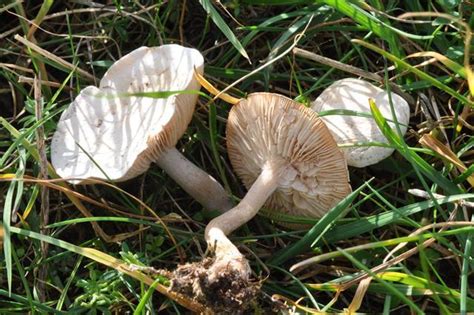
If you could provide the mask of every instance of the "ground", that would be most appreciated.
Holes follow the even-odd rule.
[[[293,0],[223,1],[92,1],[8,1],[0,6],[0,208],[4,217],[0,234],[0,313],[15,313],[183,313],[211,308],[222,311],[208,299],[184,297],[169,290],[174,273],[188,275],[186,262],[210,262],[203,235],[206,223],[214,216],[199,205],[156,165],[140,176],[127,182],[73,186],[56,179],[49,166],[51,138],[61,114],[85,86],[96,85],[111,63],[138,47],[174,43],[198,49],[205,57],[205,77],[221,90],[238,81],[227,93],[239,98],[256,91],[278,92],[306,106],[337,79],[362,77],[378,86],[401,95],[411,105],[408,132],[401,137],[394,130],[384,129],[384,133],[395,152],[387,160],[364,168],[348,168],[353,192],[350,199],[334,208],[322,221],[286,216],[272,217],[265,211],[230,236],[249,261],[253,272],[251,290],[233,301],[244,302],[248,312],[265,314],[272,312],[342,312],[346,310],[373,313],[462,313],[474,311],[472,221],[474,175],[473,102],[474,81],[470,64],[472,57],[471,30],[474,26],[473,3],[467,0],[404,1]],[[184,155],[223,184],[236,203],[247,190],[232,169],[226,152],[225,127],[231,105],[221,100],[210,102],[203,89],[193,119],[177,146]],[[314,256],[313,262],[290,268]],[[191,291],[183,283],[179,292]],[[385,121],[376,115],[380,127]],[[237,283],[229,282],[230,292]]]

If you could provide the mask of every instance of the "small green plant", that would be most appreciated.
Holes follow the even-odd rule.
[[[126,301],[125,297],[122,295],[123,285],[118,272],[114,270],[108,270],[104,271],[95,269],[97,266],[89,266],[89,277],[86,279],[81,279],[77,280],[76,285],[77,287],[82,289],[83,293],[77,296],[74,301],[73,307],[78,307],[90,309],[89,313],[92,314],[99,312],[106,314],[110,313],[109,308],[111,306]]]

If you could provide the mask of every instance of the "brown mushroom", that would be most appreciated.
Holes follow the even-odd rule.
[[[229,156],[235,171],[249,190],[239,204],[227,212],[212,220],[205,229],[205,237],[209,248],[215,255],[213,264],[208,267],[205,282],[208,286],[231,281],[242,284],[240,296],[249,295],[251,269],[247,260],[226,236],[253,218],[264,204],[273,211],[314,218],[319,218],[350,193],[350,189],[347,167],[344,157],[324,123],[312,110],[284,96],[270,93],[253,93],[233,106],[228,118],[227,129],[227,144]],[[192,285],[195,295],[208,289]],[[243,304],[248,303],[251,297],[241,299],[233,298]],[[231,294],[239,296],[239,290],[232,286]],[[180,287],[179,279],[175,279],[176,287]],[[228,312],[232,310],[223,309]]]
[[[254,217],[264,204],[273,211],[318,219],[350,193],[350,189],[347,167],[343,154],[339,151],[335,142],[322,120],[309,109],[281,95],[269,93],[253,93],[234,106],[230,113],[227,126],[227,142],[229,157],[235,171],[249,190],[240,203],[234,208],[214,219],[207,226],[205,235],[209,246],[215,249],[216,260],[222,260],[225,267],[229,260],[244,260],[243,256],[227,238],[227,235]],[[241,274],[248,278],[249,270],[245,268],[246,264],[238,264],[244,267]]]

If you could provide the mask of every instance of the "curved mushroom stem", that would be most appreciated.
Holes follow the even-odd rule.
[[[190,195],[208,210],[217,210],[221,212],[224,212],[232,208],[232,203],[227,193],[221,185],[211,176],[198,167],[181,154],[177,149],[174,147],[163,152],[155,162],[180,186]]]
[[[219,274],[223,266],[228,269],[231,268],[236,269],[246,280],[250,275],[250,268],[246,260],[233,243],[225,236],[233,231],[253,218],[269,197],[277,187],[279,178],[280,168],[276,169],[271,163],[267,163],[258,177],[239,204],[227,212],[212,220],[207,226],[205,232],[205,237],[209,247],[215,252],[216,261],[215,266],[217,263],[215,274]],[[211,272],[210,278],[213,277]]]

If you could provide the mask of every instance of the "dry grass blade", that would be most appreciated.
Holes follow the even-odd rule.
[[[369,287],[372,280],[372,277],[368,277],[370,278],[363,279],[359,284],[356,291],[354,296],[348,308],[348,313],[351,314],[355,312],[361,307],[363,299]]]
[[[429,134],[425,134],[419,139],[419,143],[423,146],[432,150],[438,154],[441,158],[453,164],[457,167],[459,171],[463,172],[467,170],[467,168],[464,164],[456,155],[451,149]],[[470,175],[467,179],[471,186],[474,187],[474,175]]]
[[[28,68],[23,67],[15,64],[5,63],[0,63],[0,68],[7,69],[5,70],[13,71],[10,69],[13,69],[29,73],[33,74],[34,72],[34,71]],[[30,78],[32,84],[33,81],[31,80],[34,80]]]
[[[76,72],[83,76],[85,78],[95,83],[97,80],[94,76],[87,72],[88,71],[83,70],[59,57],[48,51],[42,48],[30,41],[24,38],[17,34],[14,38],[21,43],[32,50],[38,53],[44,57],[66,68],[71,71]]]
[[[0,8],[0,13],[1,13],[10,9],[24,2],[24,0],[17,0],[13,2],[3,6],[3,7]]]
[[[230,95],[226,93],[224,93],[215,88],[206,78],[196,71],[194,71],[194,75],[195,77],[202,86],[210,93],[214,95],[228,103],[234,105],[236,104],[241,100]]]
[[[165,286],[159,283],[156,283],[154,279],[136,268],[136,267],[105,253],[95,249],[94,248],[82,247],[54,238],[31,231],[22,229],[15,227],[11,227],[11,232],[49,243],[75,253],[91,259],[106,266],[116,270],[140,281],[150,286],[154,284],[155,290],[190,310],[202,314],[211,314],[211,311],[199,303],[192,300],[181,294],[171,291]],[[0,235],[2,235],[4,227],[0,224]]]
[[[88,217],[92,217],[92,215],[88,209],[84,206],[79,198],[75,195],[73,190],[70,187],[64,180],[60,180],[59,186],[63,188],[65,194],[69,199],[79,210],[84,216]],[[94,230],[103,240],[110,243],[117,242],[123,240],[123,236],[110,236],[106,233],[105,233],[97,222],[91,222]],[[10,123],[0,116],[0,123],[9,131],[13,138],[20,138],[21,136],[20,132],[13,127]],[[40,159],[39,153],[36,148],[31,145],[26,139],[22,139],[22,145],[27,149],[38,163]],[[59,177],[56,173],[52,165],[48,163],[48,176],[56,179]],[[16,180],[10,176],[7,176],[12,174],[7,174],[0,177],[5,180]]]
[[[51,7],[54,1],[52,0],[44,0],[41,7],[36,16],[32,24],[29,29],[26,38],[31,39],[41,23]]]
[[[368,289],[373,278],[374,277],[370,276],[359,282],[356,292],[352,301],[348,309],[350,313],[357,311],[360,307],[364,296]],[[420,234],[425,231],[430,229],[435,228],[441,227],[440,231],[444,230],[450,226],[465,226],[474,225],[474,223],[466,221],[467,222],[446,222],[435,224],[431,224],[421,228],[410,234],[409,236],[412,236]],[[385,260],[384,258],[384,263],[387,263],[389,257],[393,256],[394,253],[404,247],[408,243],[406,242],[399,244],[392,250],[387,254]],[[434,242],[434,239],[431,239],[424,242],[423,245],[428,244],[427,247]],[[417,248],[413,248],[413,254],[416,253]],[[450,217],[453,218],[454,214]],[[382,270],[386,270],[387,267]],[[382,271],[378,273],[383,273]]]
[[[439,194],[430,192],[429,194],[428,192],[418,189],[409,189],[408,192],[409,193],[415,196],[421,197],[422,198],[429,199],[433,198],[430,196],[432,196],[438,199],[441,198],[445,198],[446,196]],[[474,208],[474,202],[470,202],[462,199],[462,200],[457,201],[461,206],[465,206],[467,207]]]
[[[436,60],[440,62],[446,66],[450,69],[458,74],[463,78],[466,78],[466,71],[462,66],[451,60],[445,56],[439,53],[431,51],[427,51],[429,52],[420,52],[411,54],[406,57],[407,58],[428,57],[434,58]]]
[[[407,259],[417,253],[421,249],[427,248],[432,245],[436,241],[434,238],[430,238],[417,247],[412,248],[409,250],[398,256],[386,261],[378,266],[372,268],[370,271],[374,274],[380,273],[393,266]],[[422,228],[419,230],[425,229],[430,229],[436,227],[440,227],[445,228],[451,226],[474,226],[474,222],[464,221],[460,221],[456,222],[447,222],[432,224]],[[370,277],[369,273],[363,272],[362,274],[351,280],[342,284],[341,289],[345,290],[349,288],[363,280]],[[412,233],[420,233],[418,230]]]
[[[474,226],[474,222],[464,221],[457,221],[455,222],[447,222],[430,224],[419,229],[409,234],[409,236],[413,236],[418,235],[424,232],[425,231],[435,228],[441,228],[440,231],[442,231],[450,227],[455,226]],[[399,244],[387,254],[383,262],[387,262],[389,258],[393,256],[395,253],[408,244],[407,242],[404,242]],[[455,217],[455,213],[453,210],[453,214],[450,216],[450,220],[451,220]]]
[[[300,273],[306,268],[311,265],[317,264],[342,255],[337,252],[330,252],[315,256],[299,262],[295,264],[290,268],[290,272],[296,273]],[[421,229],[412,233],[407,237],[415,236],[429,229],[434,228],[456,226],[469,226],[474,224],[468,221],[458,221],[454,222],[446,222],[435,224],[428,225]],[[367,243],[350,247],[345,249],[346,251],[351,253],[356,252],[372,249],[373,247],[371,243]],[[393,243],[392,245],[398,244],[387,256],[387,258],[407,244],[407,242],[402,242],[400,243]],[[472,203],[463,200],[458,202],[464,206],[469,206],[474,207],[473,203]],[[413,195],[420,196],[420,192],[417,192]],[[439,196],[443,197],[445,196],[434,194],[438,198]],[[427,193],[425,193],[427,198],[430,198]],[[411,190],[410,193],[414,193]]]
[[[27,18],[27,14],[24,8],[23,3],[19,3],[15,8],[18,13],[19,14],[15,14],[18,18],[20,20],[21,28],[24,34],[28,34],[32,30],[28,25],[30,21]],[[36,66],[38,70],[40,77],[47,81],[49,77],[49,73],[46,69],[46,67],[42,60],[32,60]],[[40,16],[46,14],[52,4],[52,0],[45,0],[42,4],[40,9],[37,16]],[[37,42],[34,36],[34,30],[27,38],[33,43],[37,43]],[[45,94],[49,97],[51,93],[48,86],[45,86]],[[35,53],[31,54],[32,59],[36,59]],[[8,12],[11,14],[13,12]]]
[[[93,248],[81,248],[82,252],[81,254],[87,257],[123,273],[128,275],[145,283],[148,285],[152,285],[154,283],[154,279],[153,279],[120,260],[114,257]],[[162,294],[175,301],[193,312],[210,314],[210,310],[199,303],[190,299],[183,295],[169,290],[168,288],[161,284],[156,284],[155,289]]]
[[[44,127],[41,123],[36,130],[36,138],[37,150],[39,154],[39,177],[42,181],[48,178],[48,162],[46,153]],[[40,218],[41,234],[48,234],[48,230],[44,228],[49,223],[49,192],[47,187],[43,186],[42,185],[40,199],[41,201]],[[43,107],[40,81],[35,76],[34,81],[35,116],[37,121],[41,121],[42,117]],[[45,281],[47,276],[48,268],[46,264],[40,267],[38,276],[39,280],[38,285],[39,297],[42,302],[46,302],[45,289]],[[41,249],[43,257],[48,257],[48,243],[41,242]]]
[[[101,203],[89,197],[83,195],[71,189],[67,183],[65,183],[63,179],[56,179],[42,180],[29,176],[25,176],[20,179],[15,177],[15,174],[0,174],[0,181],[10,181],[21,180],[28,183],[36,183],[63,192],[73,203],[80,210],[79,206],[83,208],[82,214],[86,217],[93,217],[89,210],[82,204],[81,200],[85,201],[105,209],[113,211],[120,211]],[[171,232],[163,220],[151,209],[144,203],[136,197],[113,185],[99,180],[88,180],[87,182],[96,184],[100,183],[113,188],[138,202],[142,207],[154,215],[157,220],[161,224],[176,248],[180,256],[180,258],[183,262],[185,255]],[[130,233],[124,233],[111,236],[105,233],[96,222],[91,221],[95,231],[101,237],[107,242],[119,242],[136,235],[144,230],[142,228]]]
[[[92,203],[97,204],[96,201],[80,194],[71,189],[69,185],[65,183],[61,179],[58,185],[52,184],[50,180],[42,180],[34,178],[29,178],[25,176],[22,180],[26,182],[31,182],[36,183],[50,187],[58,190],[63,192],[68,198],[85,217],[93,217],[92,213],[82,204],[81,199],[85,200]],[[106,242],[113,243],[122,241],[130,236],[130,234],[122,235],[122,234],[111,236],[104,232],[100,226],[97,222],[92,221],[91,223],[95,232],[101,238]],[[14,174],[0,174],[0,180],[8,181],[19,180],[18,178],[15,178]]]
[[[185,291],[183,296],[173,294],[177,265],[206,256],[203,227],[218,211],[208,211],[153,163],[144,175],[122,182],[90,179],[79,185],[71,184],[85,178],[58,178],[48,161],[59,119],[79,91],[98,82],[116,60],[141,46],[153,47],[176,43],[200,51],[206,63],[199,80],[203,88],[188,128],[177,144],[181,153],[213,177],[217,175],[233,202],[245,196],[247,189],[233,171],[226,149],[226,124],[231,105],[257,91],[283,94],[306,106],[326,88],[344,77],[360,78],[402,96],[410,105],[410,121],[405,135],[371,102],[374,119],[395,153],[375,166],[348,169],[353,189],[362,188],[346,206],[335,209],[328,220],[284,215],[276,219],[302,227],[295,231],[265,215],[251,220],[231,237],[245,253],[262,291],[243,313],[321,314],[330,313],[474,313],[472,284],[473,213],[474,149],[471,134],[474,129],[474,75],[472,71],[472,8],[460,0],[418,1],[299,0],[215,1],[98,1],[10,0],[0,4],[0,55],[0,209],[5,223],[0,228],[0,273],[0,314],[33,310],[50,314],[97,311],[124,314],[207,312],[216,298],[229,296],[222,285],[203,291],[209,298],[200,300],[201,291]],[[355,143],[360,151],[381,146],[379,142]],[[153,91],[143,97],[172,97],[167,91]],[[296,185],[304,192],[308,182],[304,176]],[[231,32],[241,48],[234,49],[229,39]],[[278,145],[278,129],[269,143]],[[40,274],[43,265],[49,265],[46,277]],[[349,111],[334,112],[328,115],[350,115]],[[106,164],[118,166],[112,158]],[[50,193],[49,207],[45,191]]]
[[[257,73],[261,71],[267,67],[273,64],[277,61],[285,56],[292,51],[292,50],[298,43],[304,35],[312,21],[314,15],[312,15],[309,20],[304,29],[294,37],[294,41],[292,45],[280,54],[253,70],[247,74],[238,79],[218,93],[214,98],[215,99],[219,98],[221,94],[225,93],[238,84],[244,81],[248,78]]]
[[[46,86],[59,88],[64,87],[62,88],[67,91],[69,91],[72,89],[68,86],[65,86],[63,87],[63,84],[56,82],[41,80],[37,79],[41,84]],[[27,83],[33,85],[35,79],[33,78],[28,77],[24,76],[19,76],[18,79],[18,83]]]
[[[375,73],[371,73],[356,67],[349,65],[343,63],[314,53],[297,47],[293,48],[293,53],[297,56],[299,56],[340,70],[349,73],[374,81],[378,82],[380,84],[384,84],[385,81],[383,77]],[[414,99],[408,94],[402,91],[402,89],[396,84],[392,82],[387,82],[393,90],[395,92],[401,96],[411,105],[415,104]]]
[[[470,52],[471,43],[472,35],[472,31],[468,23],[467,23],[460,18],[453,16],[449,14],[433,12],[409,12],[401,15],[398,17],[406,19],[414,17],[437,17],[442,18],[453,21],[455,23],[460,25],[465,29],[464,46],[464,66],[465,70],[470,92],[473,97],[474,95],[474,74],[471,67],[470,62],[471,55]]]
[[[297,310],[296,309],[300,310],[309,314],[327,314],[327,313],[316,309],[307,307],[300,305],[298,301],[294,301],[286,297],[279,294],[276,294],[272,295],[272,300],[278,301],[290,306],[292,310],[288,313],[293,314],[298,314]]]
[[[48,162],[46,152],[44,126],[40,124],[36,130],[36,138],[37,150],[39,154],[39,163],[40,173],[39,179],[43,180],[48,178]],[[34,82],[35,110],[36,121],[41,121],[42,119],[43,106],[42,102],[41,87],[39,79],[35,77]],[[49,218],[49,195],[47,187],[43,186],[41,190],[41,203],[42,225],[45,226],[48,224]]]

